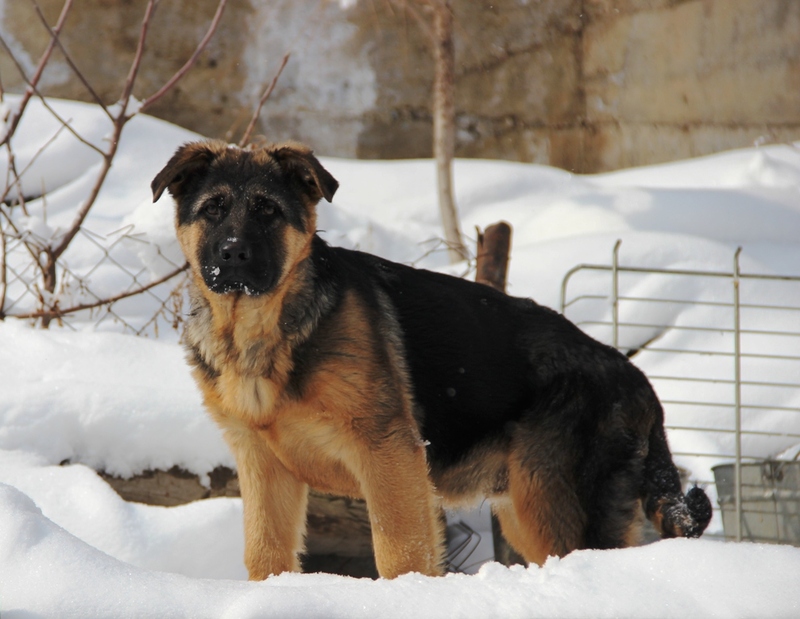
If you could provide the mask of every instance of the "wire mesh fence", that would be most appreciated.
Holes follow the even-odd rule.
[[[183,295],[180,280],[185,268],[161,253],[161,248],[128,230],[98,233],[95,221],[109,221],[109,213],[95,208],[115,165],[123,133],[129,123],[163,98],[191,70],[217,30],[228,0],[219,0],[202,37],[177,71],[140,100],[133,97],[141,68],[159,73],[158,68],[144,66],[157,61],[145,57],[146,40],[155,25],[158,0],[146,0],[128,69],[120,73],[120,96],[110,105],[79,67],[60,37],[75,35],[70,30],[77,3],[65,1],[53,25],[36,2],[32,2],[28,25],[49,37],[47,44],[37,53],[25,50],[0,32],[0,52],[19,75],[14,78],[25,86],[19,95],[8,94],[0,84],[0,178],[0,253],[0,320],[9,317],[28,319],[47,327],[54,321],[74,330],[90,324],[103,329],[113,325],[138,335],[155,335],[167,325],[178,326]],[[91,114],[80,104],[52,98],[43,93],[54,56],[68,68],[62,77],[82,84],[85,97],[94,104]],[[46,222],[55,209],[61,225],[54,232]],[[148,256],[144,261],[130,259],[137,251]],[[260,102],[255,118],[266,100],[267,92]]]
[[[177,330],[182,320],[186,267],[167,256],[158,244],[137,233],[130,227],[102,235],[81,227],[70,250],[57,260],[58,286],[52,293],[44,290],[39,253],[51,240],[39,236],[36,231],[15,229],[6,221],[0,222],[2,238],[0,296],[0,309],[5,317],[27,319],[33,322],[47,316],[67,328],[76,330],[89,326],[139,335],[156,336],[165,329]]]
[[[561,311],[593,336],[627,353],[646,372],[665,408],[669,437],[676,460],[702,475],[693,481],[714,488],[718,501],[717,509],[727,539],[800,543],[800,489],[776,485],[776,475],[762,473],[776,470],[770,463],[778,462],[787,484],[800,450],[800,276],[769,275],[740,272],[740,250],[735,253],[729,271],[648,268],[619,265],[620,242],[616,243],[610,265],[578,265],[566,274],[562,282]],[[580,286],[582,293],[569,297],[570,283],[586,275],[593,280]]]

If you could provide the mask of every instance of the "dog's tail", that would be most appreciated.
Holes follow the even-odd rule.
[[[684,497],[679,474],[672,460],[662,423],[656,423],[652,428],[649,439],[649,450],[646,458],[644,475],[645,513],[663,538],[674,537],[682,537],[695,538],[700,536],[709,524],[712,514],[712,505],[705,492],[697,486],[691,488]]]

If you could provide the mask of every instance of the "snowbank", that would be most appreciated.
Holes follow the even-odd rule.
[[[800,550],[786,547],[708,542],[693,540],[671,540],[645,547],[613,551],[578,551],[562,559],[550,558],[544,566],[506,568],[496,563],[486,564],[477,575],[452,574],[439,579],[409,574],[392,581],[357,579],[321,574],[286,574],[258,583],[207,580],[140,569],[115,559],[66,532],[45,517],[28,497],[10,486],[0,485],[0,573],[3,615],[58,616],[62,618],[111,617],[142,617],[247,618],[252,617],[401,618],[558,617],[724,617],[794,617],[800,608],[796,584],[800,571]]]
[[[54,328],[46,333],[12,321],[0,323],[0,544],[0,612],[1,616],[392,617],[551,617],[654,616],[787,617],[800,615],[800,549],[703,541],[670,541],[632,550],[579,552],[539,567],[507,569],[489,562],[476,574],[433,579],[410,575],[391,581],[362,581],[326,575],[285,575],[260,583],[243,583],[241,501],[219,498],[173,509],[126,503],[110,490],[93,469],[124,475],[177,465],[204,476],[216,466],[234,464],[216,429],[202,410],[175,334],[161,330],[159,340],[114,333],[115,323],[86,316],[73,321],[76,332]],[[489,161],[456,161],[454,185],[465,232],[505,219],[514,227],[509,291],[557,308],[563,276],[578,263],[609,264],[613,243],[622,238],[622,265],[727,270],[739,245],[743,272],[800,274],[800,150],[787,145],[747,149],[692,161],[585,177],[541,166]],[[322,162],[342,184],[333,204],[320,204],[320,227],[329,241],[427,268],[448,269],[440,244],[433,165],[429,161],[367,162],[326,159]],[[144,116],[133,121],[123,135],[118,159],[86,225],[130,269],[157,277],[167,272],[163,256],[180,263],[168,197],[151,204],[148,182],[181,142],[199,137]],[[25,189],[33,197],[46,188],[47,221],[41,216],[42,199],[29,199],[27,228],[46,238],[66,226],[91,183],[97,156],[63,131],[26,174]],[[730,447],[703,433],[670,432],[673,450],[713,454],[704,460],[679,459],[695,479],[709,480],[708,468]],[[636,361],[648,374],[724,377],[730,368],[715,362],[642,354]],[[69,253],[70,267],[104,291],[127,285],[113,268],[97,268],[96,246],[79,236]],[[699,300],[728,299],[729,288],[647,278],[623,282],[631,294],[649,291]],[[32,103],[16,144],[19,167],[30,161],[53,132],[44,109]],[[53,102],[93,140],[107,134],[104,117],[90,105]],[[714,336],[667,331],[626,333],[634,345],[659,334],[665,346],[719,347]],[[636,317],[668,325],[707,323],[718,319],[701,308],[686,307]],[[751,417],[751,428],[800,432],[798,414]],[[667,408],[668,424],[728,424],[701,411],[689,415]],[[796,380],[792,365],[751,362],[748,372]],[[125,304],[125,320],[145,322],[154,311],[146,297]],[[759,296],[800,307],[800,289],[758,289]],[[574,294],[607,293],[607,277],[576,278]],[[607,302],[578,307],[572,319],[597,321],[610,315]],[[751,441],[746,448],[764,457],[791,447],[791,437],[780,443]],[[763,396],[764,406],[797,405],[796,395]],[[800,355],[800,337],[778,346],[787,355]],[[119,229],[143,242],[119,244]],[[684,384],[677,395],[688,399],[699,395]],[[760,316],[755,321],[776,325],[775,318]]]

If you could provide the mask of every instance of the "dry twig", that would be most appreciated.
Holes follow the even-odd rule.
[[[123,299],[146,292],[185,271],[186,265],[176,269],[164,277],[121,294],[66,308],[60,308],[55,293],[58,279],[66,272],[59,261],[80,231],[106,180],[119,146],[120,137],[127,122],[136,114],[159,100],[191,69],[217,29],[228,0],[219,0],[215,14],[205,35],[187,62],[159,89],[139,105],[134,106],[132,94],[141,65],[148,33],[159,0],[148,0],[142,20],[136,50],[124,82],[121,96],[115,106],[106,106],[63,46],[60,37],[67,16],[73,5],[73,0],[65,0],[57,24],[50,28],[36,0],[31,0],[38,17],[50,35],[50,42],[39,59],[33,75],[29,77],[5,40],[0,35],[0,43],[17,67],[27,87],[18,105],[6,123],[6,132],[0,141],[0,146],[6,146],[9,156],[8,177],[1,199],[6,200],[13,187],[17,189],[18,199],[24,211],[24,197],[21,186],[21,177],[29,168],[32,161],[18,174],[11,142],[31,98],[37,96],[45,107],[61,125],[59,131],[66,130],[102,156],[102,164],[87,197],[77,210],[72,222],[63,234],[44,246],[32,245],[16,224],[10,212],[0,204],[0,213],[11,236],[1,230],[0,257],[0,321],[6,316],[5,303],[8,290],[8,238],[17,238],[25,245],[41,278],[41,287],[35,284],[32,290],[38,297],[40,310],[13,315],[19,318],[40,318],[43,327],[67,314],[111,304]],[[57,46],[62,53],[71,70],[113,123],[108,148],[104,150],[91,143],[75,131],[70,122],[59,115],[39,90],[41,77]],[[54,140],[55,136],[33,156],[37,158],[45,147]]]
[[[112,116],[104,102],[74,63],[70,55],[61,43],[58,31],[50,27],[41,9],[37,0],[31,0],[38,17],[43,25],[48,31],[51,37],[51,40],[55,42],[62,54],[65,60],[72,70],[74,74],[81,82],[94,101],[105,113],[109,118],[113,120]]]
[[[271,82],[262,94],[259,100],[258,104],[244,133],[238,144],[239,148],[247,145],[250,140],[251,134],[260,115],[261,109],[272,93],[282,72],[288,61],[290,56],[289,51],[284,55],[278,70],[274,76]]]
[[[195,65],[200,53],[204,50],[216,31],[228,0],[219,0],[218,7],[206,33],[189,59],[158,91],[143,101],[138,111],[143,111],[154,103],[175,86],[178,81]]]
[[[182,266],[177,268],[160,278],[138,288],[93,302],[80,304],[66,308],[59,308],[48,310],[43,310],[21,314],[15,314],[14,317],[21,319],[50,319],[59,318],[65,315],[73,313],[97,308],[103,306],[108,306],[124,299],[139,295],[168,281],[180,274],[186,271],[189,267],[188,262]]]
[[[28,80],[29,86],[25,91],[19,104],[16,111],[12,114],[6,129],[6,134],[0,141],[0,145],[6,143],[13,135],[24,113],[26,107],[30,99],[33,95],[36,87],[46,66],[49,61],[56,43],[55,38],[51,38],[51,40],[40,58],[39,62],[33,76]],[[60,34],[67,16],[73,4],[73,0],[66,0],[56,25],[52,30],[56,35]],[[0,43],[13,58],[13,53],[3,37],[0,35]]]

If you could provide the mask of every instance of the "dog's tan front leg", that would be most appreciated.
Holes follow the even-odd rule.
[[[289,571],[300,571],[298,555],[303,552],[308,495],[308,487],[295,478],[280,462],[264,440],[257,432],[241,427],[226,429],[225,436],[236,458],[244,512],[245,562],[251,580],[261,580],[271,575]]]
[[[424,447],[416,444],[412,449],[400,447],[394,442],[371,451],[360,480],[367,503],[371,525],[376,564],[381,577],[392,578],[405,573],[414,572],[433,576],[442,574],[444,539],[433,486],[429,479]]]

